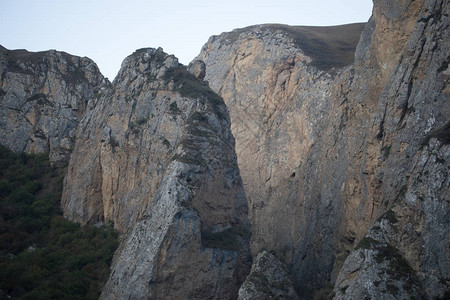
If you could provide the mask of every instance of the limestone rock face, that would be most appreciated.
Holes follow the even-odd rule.
[[[337,96],[341,97],[343,89],[347,89],[352,75],[340,71],[334,67],[353,63],[347,52],[352,56],[364,24],[355,24],[341,27],[324,28],[292,27],[277,25],[256,26],[210,38],[198,58],[204,61],[207,67],[205,78],[213,89],[222,95],[229,109],[232,123],[231,128],[236,140],[236,149],[240,169],[249,203],[250,217],[253,229],[251,247],[254,257],[263,248],[276,252],[278,257],[288,265],[298,290],[308,290],[329,280],[334,261],[334,255],[341,202],[339,196],[345,177],[347,160],[345,156],[345,148],[335,146],[340,137],[334,131],[345,126],[346,118],[333,108],[343,104],[334,100]],[[340,42],[348,50],[341,52],[341,61],[326,60],[327,46],[331,48],[343,37],[343,31],[348,39]],[[323,52],[311,51],[320,47],[313,44],[312,37],[322,46]],[[308,53],[300,47],[309,41]],[[323,138],[332,131],[332,139]],[[337,153],[330,154],[335,148]]]
[[[374,1],[373,16],[365,26],[355,53],[353,65],[341,55],[335,63],[321,61],[321,52],[314,54],[309,52],[313,43],[323,44],[323,49],[340,43],[331,41],[324,28],[308,41],[314,29],[309,29],[309,37],[298,28],[283,28],[271,25],[252,27],[210,38],[198,58],[206,63],[206,80],[223,98],[229,107],[239,164],[249,203],[250,217],[253,228],[251,247],[254,257],[263,248],[273,251],[287,264],[299,296],[309,298],[310,291],[338,280],[335,295],[356,299],[365,294],[372,274],[377,274],[390,268],[395,261],[400,262],[411,273],[396,276],[391,274],[377,275],[379,294],[369,292],[368,297],[375,298],[391,286],[392,297],[413,296],[421,288],[427,297],[442,296],[448,287],[447,274],[449,260],[442,249],[448,248],[449,224],[448,213],[448,122],[450,116],[448,56],[449,42],[449,1]],[[399,232],[385,231],[380,238],[368,234],[376,243],[368,249],[360,248],[350,255],[339,275],[345,259],[367,233],[371,233],[377,219],[392,210],[399,223],[395,225]],[[348,35],[329,34],[348,43],[351,30],[342,27],[333,29]],[[354,273],[356,263],[363,272]],[[425,160],[429,171],[423,171]],[[391,250],[391,256],[386,254],[386,249]]]
[[[294,299],[312,299],[326,294],[335,299],[369,299],[448,298],[450,291],[450,178],[450,68],[450,2],[445,0],[374,0],[373,15],[367,23],[332,27],[293,27],[275,24],[254,26],[211,37],[198,57],[187,68],[179,64],[177,58],[158,49],[140,49],[125,59],[116,80],[110,85],[91,60],[53,51],[38,53],[0,48],[0,135],[4,144],[16,151],[49,152],[52,162],[63,163],[71,156],[64,184],[62,207],[65,217],[83,224],[100,224],[111,221],[122,234],[122,241],[114,259],[110,277],[103,291],[102,299]],[[249,277],[251,254],[255,262]]]
[[[0,46],[0,131],[1,143],[13,151],[32,153],[49,152],[50,162],[63,164],[68,161],[75,142],[75,134],[77,125],[86,112],[88,105],[92,105],[95,94],[103,87],[108,86],[108,81],[101,74],[95,63],[87,58],[83,58],[52,50],[43,52],[29,52],[25,50],[8,50]]]
[[[434,132],[412,159],[414,175],[407,179],[403,188],[397,195],[391,208],[381,215],[352,253],[346,259],[337,279],[334,291],[335,299],[361,299],[367,297],[382,299],[404,299],[415,297],[426,299],[437,298],[444,299],[449,294],[449,267],[450,255],[449,250],[449,204],[450,194],[448,174],[450,149],[448,139],[450,132],[449,124],[442,131]]]
[[[338,277],[335,291],[338,298],[359,297],[363,295],[385,295],[379,299],[393,299],[414,297],[421,294],[426,298],[443,297],[449,289],[449,271],[450,263],[448,249],[450,232],[449,205],[449,177],[450,95],[448,67],[449,62],[448,51],[450,44],[449,17],[446,13],[450,8],[448,1],[394,1],[388,6],[381,2],[375,2],[374,14],[363,34],[355,68],[359,74],[355,76],[354,87],[360,87],[355,96],[359,103],[366,105],[372,113],[370,138],[366,138],[368,150],[375,146],[380,149],[378,158],[370,158],[371,151],[366,151],[365,186],[372,194],[374,215],[378,221],[371,218],[367,235],[360,243],[369,240],[371,245],[355,250],[347,259]],[[383,32],[393,35],[394,43],[379,45]],[[372,77],[371,85],[361,86],[356,83]],[[354,207],[345,214],[346,218],[352,214]],[[358,226],[356,222],[346,228]],[[372,94],[378,98],[367,97]],[[379,66],[371,68],[375,64]]]
[[[139,49],[125,59],[112,87],[99,96],[97,105],[86,114],[77,129],[77,140],[64,185],[62,204],[65,217],[83,223],[112,222],[123,234],[122,242],[115,256],[111,276],[103,291],[102,299],[227,299],[236,298],[239,287],[250,269],[249,237],[251,232],[247,214],[247,202],[238,170],[227,110],[221,98],[208,88],[206,84],[188,72],[174,56],[169,56],[160,49]]]
[[[292,281],[289,276],[287,268],[276,256],[266,251],[263,251],[258,254],[254,262],[250,273],[246,280],[242,285],[239,291],[239,300],[262,299],[298,299],[295,293]]]

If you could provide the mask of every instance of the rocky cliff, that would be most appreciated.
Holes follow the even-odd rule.
[[[231,127],[236,139],[236,150],[244,184],[249,203],[250,217],[253,227],[251,248],[254,256],[263,249],[274,251],[290,268],[297,290],[310,290],[329,281],[338,243],[337,232],[342,198],[337,197],[341,190],[347,169],[346,153],[347,149],[336,145],[340,139],[336,132],[330,139],[326,133],[345,126],[345,116],[341,117],[333,106],[342,89],[335,83],[340,82],[345,89],[349,86],[350,76],[333,66],[350,65],[364,23],[330,28],[311,28],[270,25],[256,26],[210,38],[199,57],[206,63],[206,79],[214,90],[221,94],[228,106],[232,123]],[[340,57],[346,57],[338,62],[330,58],[326,61],[328,49],[340,44],[345,45]],[[302,43],[312,37],[317,45],[322,45],[323,53],[308,52],[302,49]]]
[[[361,24],[330,28],[309,28],[274,25],[255,26],[212,37],[203,48],[199,58],[206,63],[206,80],[224,99],[230,111],[232,131],[236,138],[236,151],[247,196],[253,230],[251,246],[253,256],[263,249],[272,250],[288,267],[300,297],[311,297],[310,291],[338,281],[334,292],[337,298],[383,297],[390,298],[416,296],[421,289],[426,297],[441,297],[448,288],[448,239],[449,235],[448,122],[450,118],[448,57],[449,39],[448,1],[374,1],[373,16],[365,26],[356,50],[356,40],[363,28]],[[355,246],[368,239],[374,240],[369,246]],[[336,48],[342,49],[339,55],[327,55]],[[354,64],[347,54],[354,51]],[[401,267],[394,269],[392,261],[400,263]],[[394,222],[393,226],[387,225],[390,216]],[[374,259],[379,253],[384,258]],[[390,268],[397,271],[382,272]]]
[[[28,153],[35,153],[48,152],[52,163],[67,163],[75,143],[75,131],[88,106],[92,105],[95,94],[103,87],[108,85],[108,81],[101,74],[95,63],[87,58],[83,58],[52,50],[43,52],[29,52],[25,50],[8,50],[0,45],[0,131],[1,143],[10,149],[16,151],[24,151]]]
[[[112,221],[124,236],[114,262],[111,276],[103,292],[103,299],[158,299],[162,298],[191,299],[236,299],[239,286],[249,271],[251,258],[249,252],[250,225],[247,216],[247,203],[237,165],[228,112],[222,100],[201,79],[194,65],[190,68],[200,79],[189,73],[174,56],[169,56],[160,49],[141,49],[126,58],[112,87],[99,96],[97,105],[87,113],[78,127],[76,143],[65,180],[62,204],[65,217],[83,223],[94,223]]]
[[[276,25],[258,25],[211,37],[196,60],[186,68],[160,49],[140,49],[125,59],[117,77],[111,86],[101,75],[91,60],[53,51],[38,53],[0,48],[1,76],[0,105],[2,143],[17,151],[48,152],[53,162],[64,163],[71,156],[64,184],[62,207],[65,217],[83,224],[112,223],[122,234],[122,242],[115,256],[111,275],[102,293],[102,299],[246,299],[298,298],[370,299],[445,298],[450,294],[450,208],[449,175],[450,135],[449,2],[444,0],[375,0],[373,14],[368,23],[328,27],[311,27]],[[251,254],[255,261],[250,273]]]
[[[374,207],[374,218],[370,219],[368,231],[348,258],[339,274],[334,291],[337,299],[369,297],[384,299],[412,298],[444,298],[449,296],[450,260],[449,246],[450,228],[449,158],[450,150],[450,90],[449,79],[450,19],[448,13],[450,6],[449,1],[415,1],[386,3],[376,0],[373,15],[363,35],[356,58],[356,78],[362,80],[371,78],[370,84],[365,85],[354,83],[357,93],[354,98],[377,100],[366,104],[374,111],[371,115],[371,137],[367,139],[368,147],[381,147],[380,156],[377,160],[373,159],[366,170],[373,194],[378,193],[379,205]],[[383,41],[391,36],[396,43]]]

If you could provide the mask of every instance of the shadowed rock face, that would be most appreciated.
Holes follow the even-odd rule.
[[[8,50],[0,46],[0,67],[1,71],[0,84],[0,131],[1,143],[13,151],[24,151],[28,153],[35,153],[48,152],[52,163],[64,164],[68,161],[75,142],[75,133],[77,125],[87,109],[88,105],[94,105],[93,100],[94,96],[100,89],[108,84],[93,61],[87,58],[83,58],[52,50],[43,52],[29,52],[25,50]]]
[[[263,299],[279,299],[294,300],[298,299],[295,293],[292,281],[289,276],[287,268],[274,254],[262,251],[257,256],[253,263],[251,271],[246,280],[242,285],[239,291],[239,295],[238,300]]]
[[[16,151],[49,152],[53,162],[65,162],[73,149],[64,186],[62,207],[66,218],[85,224],[96,224],[110,221],[123,233],[122,242],[115,256],[111,276],[102,293],[102,299],[236,299],[248,299],[282,296],[296,299],[289,276],[300,299],[327,294],[332,290],[323,286],[336,283],[331,295],[336,299],[388,299],[448,297],[449,283],[450,190],[449,171],[450,139],[449,2],[444,0],[388,1],[377,0],[369,23],[330,27],[291,27],[283,25],[258,25],[212,37],[188,70],[160,49],[141,49],[126,58],[114,83],[109,86],[90,60],[54,51],[31,53],[24,50],[10,51],[1,47],[0,131],[3,143]],[[250,269],[250,249],[255,260],[251,274],[238,291]]]
[[[206,63],[206,80],[223,98],[229,108],[239,165],[249,203],[250,218],[253,228],[251,247],[254,256],[262,249],[272,250],[288,266],[300,297],[309,297],[312,290],[336,279],[345,259],[380,216],[392,210],[399,221],[395,235],[392,231],[380,233],[384,237],[372,251],[394,247],[392,258],[410,264],[412,273],[392,285],[388,273],[380,277],[379,293],[394,284],[399,290],[397,295],[414,295],[418,288],[426,291],[426,297],[442,296],[447,286],[448,259],[436,259],[431,253],[438,251],[437,257],[446,257],[444,236],[449,237],[448,214],[437,211],[448,211],[448,166],[448,122],[450,118],[448,56],[448,4],[444,1],[375,1],[373,16],[366,25],[355,53],[354,65],[333,70],[323,67],[308,50],[316,41],[305,42],[305,50],[292,32],[300,30],[271,25],[255,26],[212,37],[197,57]],[[361,295],[380,295],[373,290],[365,294],[364,285],[371,277],[352,282],[345,276],[354,276],[344,271],[352,268],[347,266],[339,276],[338,284],[353,286],[345,297],[357,297]],[[374,259],[364,262],[364,269],[382,270],[390,265],[388,257],[384,264]],[[411,280],[410,290],[398,286]],[[346,65],[342,59],[336,66]],[[423,169],[433,167],[434,173]]]
[[[78,127],[77,140],[64,185],[62,204],[65,217],[85,224],[110,221],[125,235],[114,259],[111,276],[102,294],[102,299],[159,299],[163,298],[190,299],[225,299],[236,298],[238,289],[250,269],[249,239],[250,227],[247,215],[247,203],[237,165],[233,137],[230,132],[228,113],[222,99],[203,82],[187,71],[174,56],[167,55],[160,49],[140,49],[125,59],[112,87],[99,96],[97,105],[87,113]]]

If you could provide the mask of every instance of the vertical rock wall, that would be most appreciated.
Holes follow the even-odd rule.
[[[372,139],[367,141],[370,146],[380,148],[380,157],[376,163],[369,164],[366,186],[373,188],[378,186],[379,194],[375,207],[375,216],[380,218],[369,223],[370,229],[357,248],[347,259],[339,275],[335,290],[336,298],[341,299],[370,296],[391,299],[419,296],[427,298],[442,297],[449,289],[449,255],[448,251],[450,231],[449,204],[449,136],[450,98],[448,64],[449,35],[449,3],[445,1],[396,1],[388,6],[382,2],[375,2],[374,14],[369,24],[373,30],[366,49],[359,52],[358,63],[355,67],[359,74],[374,78],[368,71],[368,64],[378,64],[376,81],[384,88],[379,93],[372,118]],[[378,47],[384,31],[393,36],[394,43],[384,42],[383,47]],[[359,91],[355,98],[363,100],[367,94]],[[344,216],[351,215],[349,210]]]
[[[103,87],[108,86],[108,81],[101,74],[94,62],[90,59],[73,56],[66,53],[52,50],[44,52],[29,52],[25,50],[8,50],[0,46],[0,138],[3,145],[14,151],[23,151],[29,153],[36,153],[49,152],[50,162],[63,164],[67,163],[75,143],[75,136],[76,128],[80,120],[84,115],[89,105],[94,106],[93,100],[96,93]]]
[[[233,138],[230,131],[228,113],[222,99],[208,88],[206,83],[187,72],[174,56],[167,55],[160,49],[140,49],[125,59],[121,69],[111,88],[101,95],[96,106],[86,114],[77,130],[77,141],[65,181],[62,204],[65,217],[83,223],[112,222],[123,234],[123,239],[114,259],[111,276],[102,294],[103,299],[158,299],[162,298],[191,299],[236,299],[238,289],[250,269],[249,239],[251,231],[247,215],[247,203],[236,161]]]
[[[329,52],[338,51],[332,47],[337,43],[346,49],[339,57],[346,57],[348,51],[352,55],[364,24],[354,24],[349,26],[326,28],[293,27],[273,25],[256,26],[210,38],[199,57],[206,63],[206,77],[212,88],[222,95],[229,108],[232,123],[231,127],[236,139],[236,150],[246,192],[249,201],[250,217],[253,227],[251,247],[254,256],[263,249],[274,251],[280,259],[289,266],[297,289],[309,290],[330,280],[330,274],[333,267],[341,203],[339,195],[346,177],[347,162],[346,147],[341,144],[347,138],[341,129],[345,127],[347,120],[341,111],[345,101],[337,102],[336,98],[343,97],[351,85],[352,71],[347,67],[343,67],[349,72],[343,72],[333,66],[351,64],[352,60],[333,61],[324,59]],[[309,55],[300,46],[309,42]],[[314,58],[320,61],[323,69],[317,68]],[[317,50],[313,59],[311,49]]]
[[[311,298],[319,288],[336,283],[331,295],[337,299],[360,298],[392,299],[418,297],[447,297],[449,292],[449,198],[450,111],[449,64],[449,2],[442,0],[376,1],[369,23],[330,27],[293,27],[275,24],[254,26],[210,38],[196,61],[189,66],[190,74],[175,58],[158,49],[141,49],[126,58],[114,83],[110,85],[92,61],[55,51],[34,53],[0,47],[0,134],[3,144],[16,151],[48,152],[53,163],[66,163],[72,153],[64,186],[62,205],[65,217],[83,224],[99,224],[111,221],[124,235],[115,257],[111,276],[102,294],[103,299],[234,299],[250,268],[250,250],[256,259],[252,272],[241,289],[241,298],[283,295],[296,299],[290,283],[280,286],[290,275],[300,298]],[[256,287],[268,278],[271,282],[264,291]],[[264,270],[277,275],[267,277]]]
[[[443,270],[448,269],[448,259],[431,259],[429,252],[445,247],[449,232],[447,213],[437,214],[434,219],[427,211],[448,211],[448,150],[448,121],[450,116],[448,75],[448,2],[442,1],[375,1],[373,15],[366,25],[357,48],[353,65],[336,69],[318,61],[335,42],[320,31],[312,39],[297,27],[285,28],[269,25],[243,29],[211,38],[198,57],[206,63],[206,77],[212,88],[222,95],[230,110],[233,132],[236,137],[236,150],[249,203],[253,232],[251,247],[254,255],[262,249],[272,250],[288,265],[300,296],[308,298],[308,292],[336,279],[345,259],[381,215],[391,211],[407,210],[409,199],[415,199],[414,209],[403,218],[401,230],[397,233],[404,241],[389,234],[394,252],[411,266],[417,287],[427,289],[426,296],[443,296],[448,276]],[[420,166],[421,157],[431,157],[431,164],[437,173],[424,172]],[[350,28],[340,27],[342,42],[349,41]],[[313,54],[310,50],[314,43],[322,44],[324,51]],[[397,295],[413,295],[418,290],[413,289]],[[427,182],[418,192],[416,187],[419,182]],[[418,239],[415,244],[406,243],[414,237]],[[437,151],[434,156],[423,151]],[[339,37],[329,29],[328,34]],[[363,288],[360,282],[353,287]]]

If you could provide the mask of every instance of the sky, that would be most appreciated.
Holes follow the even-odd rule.
[[[372,0],[323,0],[319,1],[303,0],[183,0],[119,0],[0,0],[0,44],[9,49],[26,49],[30,51],[41,51],[53,49],[80,56],[87,56],[95,61],[104,75],[112,81],[117,73],[124,58],[132,53],[137,49],[146,47],[163,48],[165,52],[176,55],[181,63],[187,64],[195,58],[210,36],[255,24],[276,23],[293,25],[328,26],[360,22],[365,22],[370,18],[372,7]]]

